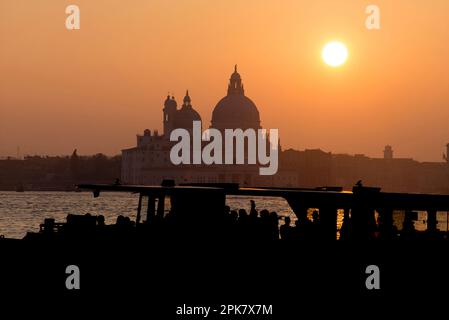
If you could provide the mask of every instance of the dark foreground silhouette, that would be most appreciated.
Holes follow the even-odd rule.
[[[181,240],[200,240],[265,242],[269,241],[298,242],[305,241],[312,242],[375,240],[448,240],[447,231],[438,230],[437,211],[449,210],[449,196],[442,195],[402,194],[381,193],[379,188],[368,188],[358,185],[350,192],[344,192],[337,188],[299,189],[241,188],[235,185],[200,185],[175,187],[166,182],[160,187],[127,186],[117,182],[112,185],[83,185],[79,187],[93,190],[95,196],[99,196],[102,190],[140,193],[136,217],[132,221],[130,217],[118,216],[115,224],[107,225],[103,216],[81,215],[68,215],[66,223],[56,223],[54,219],[45,219],[38,233],[28,233],[24,240],[62,240],[101,239],[109,241],[114,238],[120,239]],[[225,197],[230,194],[251,196],[276,196],[285,198],[293,210],[294,216],[281,216],[267,209],[257,210],[255,200],[250,200],[249,210],[244,209],[232,210],[225,203]],[[413,225],[418,213],[414,210],[427,211],[426,231],[417,231]],[[400,210],[404,211],[402,225],[393,222],[393,210]],[[337,210],[344,211],[344,216],[340,228],[337,228]],[[170,199],[170,208],[166,208],[166,199]],[[142,212],[146,204],[146,214],[144,218]]]
[[[398,300],[421,301],[423,292],[429,297],[437,297],[449,286],[446,234],[438,230],[434,212],[444,210],[448,204],[446,196],[390,194],[367,188],[344,192],[330,188],[317,190],[232,188],[221,186],[165,187],[143,187],[116,185],[87,186],[97,196],[104,190],[140,193],[136,218],[119,216],[114,224],[107,224],[101,215],[69,215],[65,224],[46,219],[39,232],[29,234],[22,240],[1,239],[0,244],[2,259],[0,266],[0,280],[3,292],[23,302],[28,294],[34,302],[41,297],[50,305],[58,299],[66,299],[70,310],[77,310],[80,305],[76,299],[86,299],[90,307],[114,311],[124,308],[128,319],[134,311],[156,319],[181,319],[175,315],[176,307],[185,303],[219,306],[223,304],[273,304],[274,319],[302,318],[307,311],[318,317],[329,310],[340,310],[341,315],[357,314],[360,298],[366,299],[370,314],[392,305],[398,307]],[[294,211],[295,216],[281,217],[275,212],[257,206],[257,196],[284,196]],[[246,209],[232,210],[224,204],[227,193],[254,197]],[[81,273],[81,290],[68,290],[65,285],[68,265],[77,265]],[[365,283],[367,278],[366,267],[377,265],[381,271],[381,290],[368,290]],[[412,225],[416,215],[413,210],[426,210],[428,214],[426,232],[417,232]],[[403,225],[397,230],[393,225],[391,209],[405,210]],[[336,209],[344,209],[344,222],[337,231]],[[170,211],[165,208],[165,196],[170,198]]]

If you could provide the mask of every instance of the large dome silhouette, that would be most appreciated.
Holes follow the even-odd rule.
[[[260,129],[260,117],[258,109],[252,100],[245,96],[243,86],[240,75],[237,71],[237,67],[235,67],[235,71],[231,76],[228,88],[228,94],[218,102],[212,113],[211,127],[219,130],[240,128],[244,130],[249,128]]]

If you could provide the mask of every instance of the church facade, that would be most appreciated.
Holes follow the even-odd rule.
[[[201,116],[193,107],[191,98],[187,90],[180,109],[174,97],[167,96],[163,109],[163,134],[146,129],[142,135],[137,135],[137,146],[122,151],[122,161],[121,180],[128,184],[151,185],[158,185],[165,179],[171,179],[177,183],[238,183],[242,186],[292,186],[297,185],[296,176],[288,172],[280,170],[274,176],[260,176],[258,165],[227,165],[223,164],[217,165],[192,164],[188,165],[173,165],[170,160],[170,151],[175,142],[170,141],[170,135],[173,130],[181,128],[191,131],[193,121],[201,121]],[[253,101],[246,96],[242,80],[236,66],[230,78],[226,95],[216,105],[212,113],[210,128],[219,129],[222,133],[226,129],[261,129],[260,115],[257,107]]]

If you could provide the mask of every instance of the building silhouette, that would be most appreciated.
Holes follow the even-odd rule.
[[[167,98],[164,103],[163,114],[164,118],[163,121],[164,133],[164,137],[169,137],[171,132],[175,129],[179,128],[183,128],[192,131],[192,121],[201,121],[201,117],[197,111],[193,107],[191,103],[191,99],[187,90],[186,94],[183,100],[183,104],[179,110],[177,108],[177,103],[174,97],[167,96]]]
[[[352,155],[344,154],[334,154],[317,149],[297,150],[290,149],[286,150],[279,149],[279,170],[274,176],[259,176],[258,165],[172,165],[169,154],[174,143],[169,140],[171,131],[177,128],[192,129],[192,121],[201,120],[201,117],[192,105],[192,100],[187,90],[182,106],[179,110],[175,97],[167,96],[163,109],[163,134],[159,134],[157,130],[153,132],[147,129],[142,135],[137,135],[137,146],[122,151],[122,167],[121,178],[124,183],[150,185],[159,185],[163,179],[173,179],[177,183],[222,183],[227,182],[238,183],[243,186],[302,187],[339,186],[350,190],[356,181],[362,180],[364,184],[382,187],[383,191],[404,192],[449,193],[449,143],[444,158],[445,162],[419,162],[410,158],[394,158],[393,146],[385,145],[382,158],[371,158],[361,154]],[[245,93],[243,82],[236,66],[229,80],[226,96],[219,100],[212,112],[210,127],[222,131],[226,129],[262,129],[260,116],[257,106]]]
[[[164,132],[160,136],[156,130],[153,134],[147,128],[142,135],[137,135],[137,146],[122,151],[122,173],[121,178],[123,182],[131,184],[157,185],[167,179],[175,180],[176,183],[238,183],[244,186],[296,184],[295,177],[287,172],[279,172],[274,176],[259,176],[259,165],[250,164],[238,165],[227,165],[223,164],[215,165],[192,164],[186,165],[173,165],[170,160],[170,151],[175,142],[170,141],[170,134],[174,129],[181,128],[192,132],[192,121],[200,121],[201,117],[192,105],[192,100],[187,90],[181,109],[178,109],[177,103],[174,97],[167,96],[163,110],[163,122]],[[227,95],[220,100],[213,109],[210,128],[216,129],[223,133],[225,129],[261,129],[261,122],[259,112],[255,103],[245,95],[242,79],[236,67],[231,75],[227,90]]]
[[[388,146],[385,146],[384,153],[384,159],[389,160],[393,159],[393,150],[391,146],[390,145],[386,145]]]

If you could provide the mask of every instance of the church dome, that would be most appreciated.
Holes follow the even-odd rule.
[[[239,128],[243,129],[252,128],[256,129],[260,127],[260,118],[258,110],[256,106],[252,100],[243,95],[228,95],[221,99],[213,110],[212,117],[212,128],[225,129],[227,128],[232,129]]]
[[[260,128],[260,117],[258,109],[252,100],[245,96],[243,86],[240,75],[237,71],[237,65],[234,72],[231,76],[228,88],[228,94],[218,102],[212,113],[211,127],[219,130],[240,128],[244,130],[250,128],[256,129]]]
[[[192,129],[193,121],[201,121],[201,118],[199,114],[196,110],[194,110],[191,104],[191,99],[189,95],[188,91],[187,91],[183,101],[185,101],[184,102],[181,108],[176,112],[175,121],[175,128],[179,128]]]
[[[200,117],[199,113],[190,106],[185,106],[187,107],[182,107],[179,111],[178,109],[177,116],[176,114],[177,119],[182,119],[188,121],[190,121],[190,127],[192,123],[192,121],[201,121],[201,117]]]

